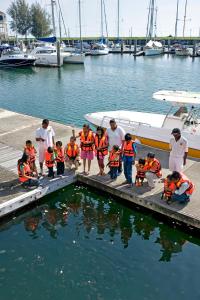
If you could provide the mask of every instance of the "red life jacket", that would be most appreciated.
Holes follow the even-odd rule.
[[[157,177],[162,177],[161,166],[161,165],[158,159],[154,158],[153,161],[149,162],[147,162],[146,167],[147,165],[147,170],[152,173],[156,174]]]
[[[78,156],[79,152],[79,148],[77,144],[76,145],[75,143],[73,148],[70,143],[67,145],[66,154],[69,158],[74,159]]]
[[[131,141],[129,142],[125,141],[124,144],[123,151],[123,155],[126,156],[132,157],[135,156],[136,153],[135,152],[133,148],[134,142],[135,141]]]
[[[57,148],[55,149],[56,151],[56,162],[64,162],[64,150],[62,146],[61,148]]]
[[[112,167],[119,167],[120,163],[120,158],[118,150],[117,152],[111,151],[109,155],[109,166]]]
[[[88,133],[86,137],[83,131],[80,132],[81,150],[86,151],[93,151],[94,141],[94,139],[93,134],[91,130],[90,129]]]
[[[23,165],[24,173],[26,176],[30,176],[31,174],[31,172],[29,164],[21,163],[19,159],[18,164],[18,171],[19,181],[21,182],[25,182],[29,180],[27,177],[26,179],[22,173],[21,168]]]
[[[164,181],[164,190],[163,194],[167,197],[171,197],[176,188],[175,184],[172,182],[168,182],[168,181],[167,177]]]
[[[136,165],[139,166],[141,170],[137,170],[136,177],[143,179],[145,178],[145,169],[146,171],[145,166],[141,165]]]
[[[50,152],[46,151],[45,156],[45,163],[48,168],[51,167],[55,166],[54,165],[54,154],[52,153],[48,153]]]
[[[100,148],[99,152],[104,156],[106,156],[108,153],[108,145],[107,138],[104,134],[103,137],[100,139],[98,135],[96,135],[95,137],[95,151],[97,154],[97,150],[96,149],[99,148]]]
[[[184,192],[188,195],[192,195],[193,191],[194,193],[195,186],[192,181],[187,178],[184,174],[181,174],[181,180],[180,178],[179,182],[176,183],[176,188],[179,189],[183,183],[187,182],[189,185],[188,189]]]
[[[31,163],[35,162],[36,158],[36,154],[37,152],[34,146],[30,147],[30,148],[26,146],[24,147],[24,151],[29,157],[29,161],[28,159],[29,163]]]

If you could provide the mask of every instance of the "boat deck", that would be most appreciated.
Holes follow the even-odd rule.
[[[35,131],[41,124],[41,119],[36,118],[3,110],[0,110],[0,217],[7,215],[26,205],[38,200],[44,196],[77,181],[84,183],[99,190],[107,192],[122,199],[125,203],[130,202],[154,211],[162,215],[196,228],[200,229],[200,183],[199,179],[200,169],[200,162],[193,160],[189,160],[185,169],[185,174],[196,184],[196,190],[191,199],[191,202],[186,205],[183,205],[174,203],[169,205],[160,199],[163,186],[162,182],[158,182],[155,189],[150,191],[146,183],[141,187],[128,188],[126,185],[122,185],[125,176],[121,175],[116,181],[111,181],[108,175],[103,177],[97,176],[98,170],[96,159],[92,162],[91,176],[85,176],[81,173],[67,172],[63,178],[56,178],[52,180],[45,178],[42,183],[44,186],[30,191],[24,190],[20,185],[17,178],[16,163],[21,155],[24,142],[27,138],[34,140],[34,135]],[[72,127],[53,122],[51,123],[56,133],[56,140],[61,139],[65,144],[71,134]],[[165,176],[169,173],[168,169],[168,153],[160,150],[155,150],[156,155],[160,159],[163,169],[163,175]],[[140,145],[138,147],[138,157],[144,157],[150,149]]]

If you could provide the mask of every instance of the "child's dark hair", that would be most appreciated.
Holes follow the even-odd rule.
[[[76,140],[76,137],[75,136],[71,136],[70,139],[71,141],[72,139],[75,143]]]
[[[112,150],[119,151],[119,146],[118,145],[114,145],[113,148],[114,149]]]
[[[145,165],[146,161],[144,160],[146,159],[140,158],[138,161],[139,164],[144,165]]]
[[[26,142],[26,146],[28,144],[32,144],[32,141],[31,140],[27,140]]]
[[[155,158],[155,154],[151,152],[150,151],[147,155],[148,158],[153,158],[151,159]]]
[[[53,153],[53,147],[48,147],[47,152],[49,153]]]
[[[129,141],[133,138],[131,138],[131,134],[129,133],[128,132],[125,136],[125,141]]]
[[[57,141],[56,144],[56,146],[58,146],[62,147],[62,142],[61,141]]]
[[[97,131],[101,131],[101,136],[105,135],[104,134],[104,130],[103,127],[99,126],[97,127]]]
[[[171,181],[172,179],[172,174],[169,174],[167,177],[167,179]]]

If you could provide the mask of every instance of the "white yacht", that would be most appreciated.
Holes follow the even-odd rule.
[[[38,66],[51,66],[55,67],[58,66],[57,59],[57,48],[54,46],[50,46],[51,45],[47,46],[37,47],[30,53],[36,57],[36,60],[35,65]],[[61,55],[60,58],[60,62],[62,66],[63,64],[63,59],[64,55]]]
[[[175,53],[177,56],[190,56],[190,54],[191,54],[189,49],[185,46],[180,46],[176,48]]]
[[[109,48],[103,43],[95,43],[92,48],[90,52],[91,55],[93,56],[104,55],[108,55],[109,53]]]
[[[163,90],[153,94],[153,99],[171,103],[171,110],[166,114],[161,114],[131,111],[122,111],[124,110],[116,111],[98,112],[86,114],[85,117],[89,122],[96,126],[103,126],[104,128],[108,128],[110,119],[115,118],[116,122],[128,133],[129,132],[143,144],[153,147],[165,150],[169,150],[169,142],[173,128],[179,128],[187,139],[189,144],[189,154],[191,157],[200,158],[200,93],[187,92],[183,91],[167,91]],[[179,107],[174,114],[173,112],[174,106]]]
[[[66,64],[84,64],[85,58],[85,54],[83,53],[67,52],[62,52],[63,58],[63,63]]]
[[[162,43],[158,42],[159,41],[154,41],[150,40],[146,45],[144,48],[145,57],[146,56],[153,56],[163,54],[164,50],[163,52],[163,47]]]
[[[0,48],[0,68],[20,68],[29,67],[33,66],[36,60],[36,59],[33,55],[29,55],[22,52],[17,48],[16,47],[3,49],[3,46],[2,48],[2,52]]]

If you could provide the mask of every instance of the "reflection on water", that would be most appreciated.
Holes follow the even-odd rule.
[[[161,255],[157,260],[168,262],[173,258],[173,254],[182,252],[184,244],[192,238],[188,235],[176,229],[171,228],[155,219],[151,215],[142,213],[131,209],[116,202],[112,199],[107,199],[103,197],[95,197],[84,187],[76,186],[74,190],[68,190],[68,194],[64,191],[59,193],[59,196],[55,196],[39,207],[33,210],[25,216],[15,220],[11,225],[14,223],[23,222],[25,230],[29,233],[29,236],[35,239],[40,236],[41,228],[45,229],[46,234],[49,234],[51,238],[56,239],[62,229],[67,226],[70,218],[74,218],[79,220],[79,224],[75,228],[78,237],[80,231],[84,231],[84,237],[90,239],[90,234],[95,232],[96,239],[103,240],[105,234],[109,234],[110,241],[114,242],[116,236],[120,235],[121,242],[124,248],[127,248],[131,239],[136,235],[142,239],[149,240],[151,236],[155,237],[151,242],[159,244]],[[3,230],[4,225],[1,226]]]

